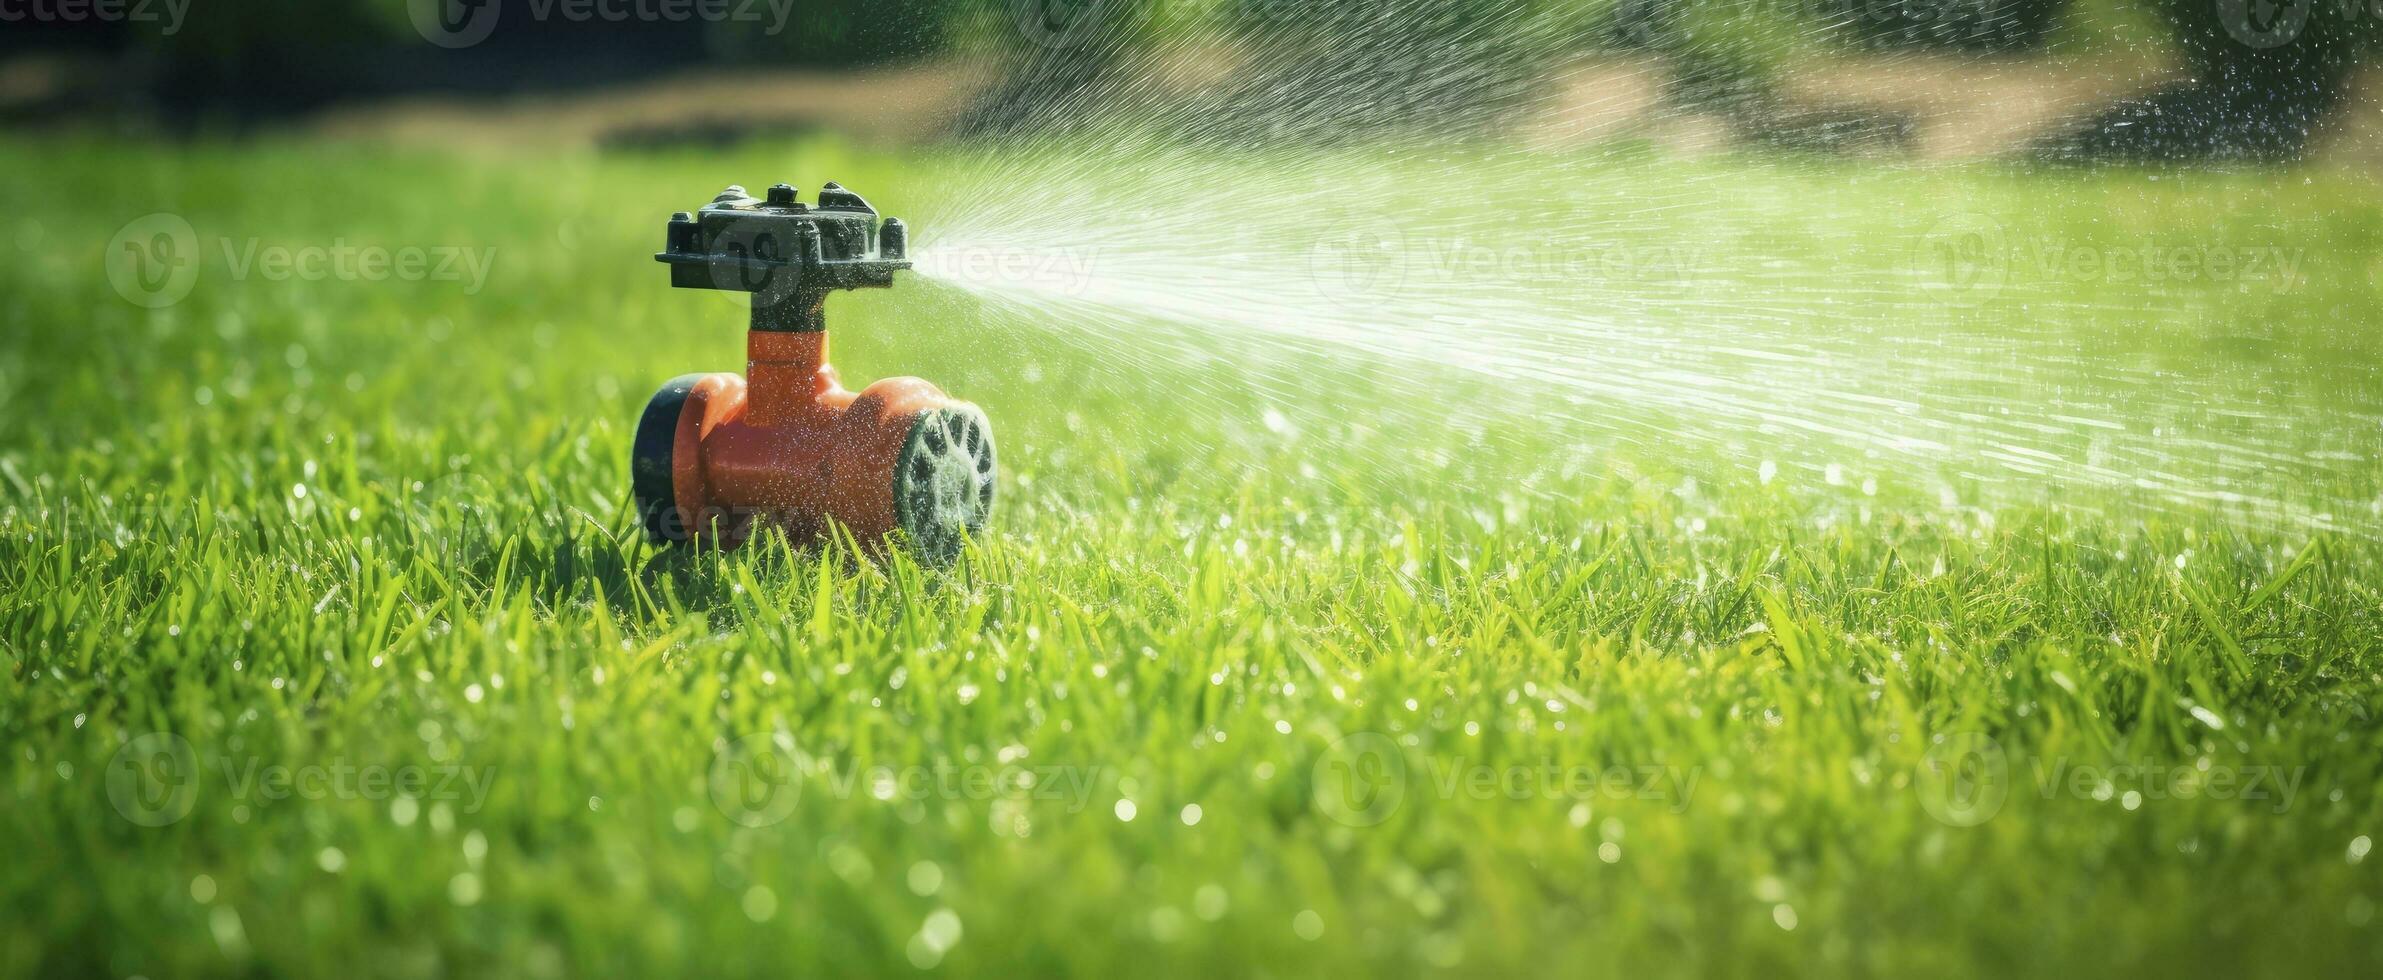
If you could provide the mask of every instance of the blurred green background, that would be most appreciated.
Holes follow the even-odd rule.
[[[2214,0],[1464,0],[1377,0],[1324,4],[1269,0],[728,0],[717,17],[638,15],[627,0],[607,6],[576,0],[254,0],[233,8],[197,3],[169,34],[150,22],[25,23],[0,40],[0,60],[12,52],[70,67],[22,73],[0,117],[28,123],[139,127],[168,132],[246,128],[349,103],[424,93],[496,95],[610,85],[699,68],[873,69],[953,59],[993,65],[1005,83],[939,132],[1002,133],[1049,123],[1042,110],[1155,51],[1228,45],[1263,52],[1257,60],[1297,68],[1250,82],[1261,93],[1212,110],[1318,130],[1377,132],[1386,127],[1496,119],[1532,86],[1580,58],[1650,56],[1663,66],[1672,104],[1716,111],[1746,140],[1793,149],[1840,149],[1894,123],[1784,109],[1777,94],[1784,71],[1850,53],[1950,54],[2007,61],[2046,57],[2171,66],[2172,82],[2090,116],[2028,148],[2037,157],[2071,162],[2299,158],[2319,123],[2341,111],[2353,71],[2373,48],[2380,18],[2355,5]],[[423,17],[459,24],[491,11],[503,28],[469,43],[423,42]],[[1282,110],[1362,91],[1380,95],[1379,104],[1325,117]]]

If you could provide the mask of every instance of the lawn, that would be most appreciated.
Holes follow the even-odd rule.
[[[0,793],[0,975],[729,975],[1666,975],[2359,974],[2381,968],[2383,713],[2383,191],[2347,174],[2040,174],[1605,154],[1477,167],[1465,200],[1433,199],[1445,160],[1203,162],[1218,184],[1136,182],[1150,161],[1027,159],[995,174],[972,152],[887,155],[820,140],[707,155],[442,155],[284,142],[162,149],[107,142],[0,145],[0,583]],[[919,374],[987,408],[1004,462],[992,528],[949,570],[771,541],[723,555],[646,544],[626,501],[629,435],[646,397],[675,374],[742,368],[741,311],[716,295],[672,290],[653,261],[666,215],[736,183],[844,181],[910,221],[923,249],[946,227],[1089,228],[1082,210],[1231,191],[1248,206],[1326,169],[1407,189],[1424,230],[1511,221],[1529,242],[1698,250],[1690,271],[1533,279],[1510,309],[1572,307],[1622,323],[1563,361],[1567,334],[1534,342],[1552,377],[1472,358],[1523,332],[1367,345],[1284,335],[1315,287],[1285,272],[1281,307],[1210,304],[1219,325],[911,282],[830,302],[845,377]],[[153,211],[187,220],[200,249],[186,296],[149,310],[110,282],[109,251],[155,244]],[[2292,266],[2153,280],[2069,261],[2159,247],[2292,250]],[[1928,465],[1862,440],[1907,425],[1944,447]],[[2008,247],[1981,266],[1957,250],[1980,214]],[[1106,244],[1130,267],[1151,215],[1121,214]],[[1224,276],[1274,256],[1211,255]]]

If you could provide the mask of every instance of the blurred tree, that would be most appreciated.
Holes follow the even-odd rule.
[[[2347,79],[2361,57],[2372,53],[2383,36],[2383,7],[2366,0],[2161,0],[2157,8],[2173,30],[2190,79],[2112,108],[2073,132],[2063,134],[2038,146],[2038,157],[2052,162],[2283,162],[2301,158],[2323,119],[2345,100]]]
[[[1087,110],[1099,107],[1086,96],[1112,80],[1134,54],[1152,48],[1171,23],[1164,15],[1165,0],[974,0],[974,15],[959,18],[966,27],[953,33],[972,47],[993,52],[1009,61],[1003,79],[964,113],[956,131],[963,136],[1000,136],[1065,127],[1086,122]]]
[[[1994,52],[2028,51],[2043,47],[2065,0],[1813,0],[1824,22],[1835,25],[1861,43],[1876,46]]]
[[[241,120],[311,110],[346,99],[424,90],[493,93],[605,84],[721,59],[845,67],[886,62],[932,50],[943,43],[944,27],[978,0],[809,0],[732,6],[738,17],[710,22],[684,7],[678,15],[650,13],[670,8],[621,0],[579,5],[565,0],[248,0],[229,16],[197,11],[172,36],[131,31],[130,73],[142,77],[169,124],[188,125],[210,119]],[[415,18],[425,12],[443,19],[426,26]],[[775,20],[777,9],[792,10],[786,22]],[[489,30],[471,31],[485,17]]]
[[[859,67],[897,62],[935,53],[946,48],[953,25],[967,14],[968,0],[801,0],[785,30],[761,33],[737,24],[715,24],[710,32],[713,50],[729,60],[750,63],[775,63],[825,67]]]
[[[2370,0],[2154,0],[2192,80],[2116,106],[2077,130],[2046,141],[2035,150],[2040,159],[2068,162],[2124,161],[2287,161],[2301,157],[2318,125],[2345,97],[2347,78],[2361,56],[2373,52],[2383,31],[2383,9]],[[1786,59],[1811,54],[1815,29],[1870,45],[1986,51],[2030,50],[2043,46],[2070,0],[1814,0],[1812,7],[1787,7],[1820,19],[1799,26],[1775,7],[1682,0],[1621,0],[1613,8],[1611,33],[1619,44],[1662,52],[1676,64],[1675,96],[1684,104],[1718,111],[1762,142],[1782,142],[1767,135],[1804,127],[1770,96],[1770,80]],[[1862,129],[1823,119],[1822,134]]]
[[[171,36],[117,25],[8,32],[0,48],[46,53],[83,46],[116,53],[104,76],[129,97],[95,105],[154,104],[170,124],[279,115],[353,98],[422,90],[496,92],[604,83],[718,59],[843,67],[878,64],[944,51],[998,52],[1012,69],[966,120],[964,133],[991,134],[1080,122],[1101,98],[1122,98],[1144,58],[1219,37],[1261,54],[1195,122],[1202,135],[1261,141],[1326,139],[1396,127],[1455,134],[1486,128],[1524,100],[1556,56],[1588,46],[1653,51],[1673,63],[1673,95],[1681,105],[1721,114],[1761,143],[1822,146],[1869,141],[1893,123],[1787,112],[1770,90],[1780,67],[1840,45],[2005,52],[2039,49],[2064,21],[2088,21],[2139,0],[909,0],[795,0],[791,21],[767,31],[747,22],[566,17],[555,0],[248,0],[238,10],[190,18]],[[2192,80],[2120,105],[2037,149],[2047,160],[2289,160],[2301,155],[2320,123],[2344,100],[2346,78],[2383,32],[2383,0],[2152,0]],[[425,4],[458,17],[493,10],[498,28],[466,44],[441,44],[412,19]],[[2133,25],[2117,43],[2138,44]]]
[[[1542,76],[1549,56],[1570,40],[1543,28],[1542,12],[1527,0],[1341,0],[1327,4],[1290,0],[1229,0],[1220,11],[1227,32],[1245,44],[1267,46],[1270,55],[1218,105],[1220,117],[1202,122],[1263,141],[1314,142],[1397,128],[1459,136],[1487,130],[1523,101]]]
[[[1873,0],[1812,0],[1829,6],[1681,2],[1677,0],[1621,0],[1611,9],[1608,33],[1617,46],[1659,53],[1671,68],[1666,84],[1670,102],[1686,110],[1711,114],[1728,125],[1739,140],[1774,149],[1827,152],[1902,147],[1912,138],[1912,121],[1900,116],[1860,109],[1819,110],[1788,105],[1776,94],[1775,78],[1789,63],[1823,57],[1846,42],[1884,44],[1883,39],[1860,40],[1854,23],[1843,19],[1811,20],[1812,13],[1846,13],[1846,3],[1870,4]]]
[[[180,128],[215,118],[243,119],[314,107],[374,84],[374,75],[387,50],[406,41],[418,41],[401,21],[358,0],[251,0],[236,11],[196,10],[174,35],[140,35],[140,43],[149,51],[150,91],[168,125]]]

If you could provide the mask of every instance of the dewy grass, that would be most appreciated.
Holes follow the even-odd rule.
[[[0,696],[1,974],[648,973],[1252,974],[2347,974],[2376,968],[2378,713],[2377,405],[2375,190],[2341,175],[2292,179],[1815,171],[1748,164],[1556,159],[1583,186],[1542,237],[1700,243],[1713,254],[1676,279],[1609,270],[1575,298],[1620,325],[1601,341],[1542,335],[1522,350],[1560,376],[1539,386],[1394,349],[1275,329],[1260,309],[1225,308],[1214,331],[1182,316],[914,282],[836,299],[837,361],[852,378],[916,372],[987,407],[1006,463],[993,529],[948,572],[775,541],[729,554],[656,551],[635,534],[624,465],[636,410],[662,379],[740,363],[733,311],[671,294],[650,258],[669,210],[730,180],[864,185],[929,248],[941,229],[1027,227],[963,193],[976,162],[951,155],[900,163],[821,143],[698,157],[453,159],[307,145],[157,151],[98,144],[0,149],[9,261],[0,265]],[[1726,361],[1708,315],[1748,328],[1741,361],[1808,325],[1812,339],[1781,377],[1889,399],[1876,416],[1839,408],[1845,430],[1915,412],[2041,438],[1996,442],[2171,482],[2155,487],[1951,454],[1924,465],[1779,421],[1815,418],[1803,391],[1728,388],[1729,401],[1624,398]],[[1967,236],[1982,213],[2020,245],[2298,247],[2290,280],[2130,281],[1950,255],[1945,270],[2004,276],[1980,297],[1959,278],[1913,284],[1934,241]],[[250,246],[382,248],[383,273],[233,274]],[[171,281],[111,282],[108,251],[156,247],[158,227],[196,264],[185,292],[154,310],[129,301]],[[483,285],[395,269],[406,249],[493,249]],[[1153,269],[1148,240],[1118,233],[1092,272]],[[1476,335],[1482,357],[1524,334],[1512,325]],[[1595,362],[1622,387],[1573,384]]]

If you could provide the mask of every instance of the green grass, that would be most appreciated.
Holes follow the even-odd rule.
[[[948,572],[770,545],[725,555],[654,551],[624,513],[629,426],[662,379],[742,362],[735,307],[667,287],[652,261],[664,215],[731,181],[842,179],[904,214],[969,167],[957,157],[899,161],[821,143],[688,157],[440,157],[307,145],[158,149],[20,143],[0,149],[0,312],[0,841],[0,975],[796,974],[1223,975],[1461,974],[2349,974],[2378,968],[2383,756],[2383,551],[2361,513],[2324,530],[2083,484],[1978,508],[1980,483],[1855,459],[1876,497],[1799,468],[1756,480],[1765,433],[1679,448],[1491,403],[1506,389],[1364,361],[1231,346],[1216,361],[1143,353],[1140,326],[1096,339],[920,286],[833,300],[845,376],[918,373],[987,407],[1005,460],[994,530]],[[1599,157],[1570,165],[1598,188],[1671,202],[1614,231],[1650,243],[1724,229],[1730,281],[1646,287],[1690,318],[1738,301],[1820,324],[2060,331],[2081,361],[2198,380],[2264,447],[2308,460],[2274,489],[2311,505],[2378,499],[2378,193],[2341,175],[2077,176],[1831,171]],[[2306,279],[2289,292],[2083,281],[2026,283],[1987,308],[1946,312],[1886,289],[1786,290],[1759,259],[1787,257],[1815,278],[1886,284],[1954,202],[2080,240],[2243,238],[2307,245]],[[487,283],[233,280],[217,241],[467,246],[497,249]],[[149,312],[111,290],[101,254],[125,222],[155,210],[184,215],[210,251],[187,299]],[[192,746],[187,814],[155,828],[127,818],[109,783],[137,789],[161,730]],[[791,811],[766,810],[777,753],[721,751],[755,733],[801,760]],[[2076,377],[1966,379],[1984,400],[2073,394]],[[251,777],[274,767],[331,780],[282,799]],[[956,774],[878,794],[877,765]],[[427,785],[369,785],[345,766],[421,772]],[[1544,766],[1628,782],[1541,784]],[[1635,406],[1588,404],[1568,412],[1634,419]],[[1511,795],[1469,773],[1525,774]]]

